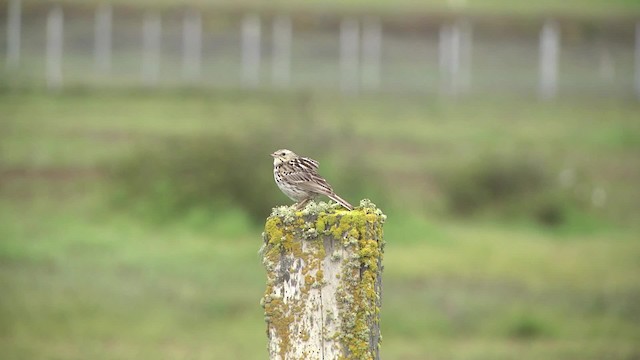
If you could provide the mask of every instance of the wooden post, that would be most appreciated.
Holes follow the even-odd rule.
[[[10,0],[8,4],[7,25],[7,40],[6,65],[9,67],[18,67],[20,60],[20,55],[21,47],[20,43],[21,39],[21,0]]]
[[[104,3],[99,5],[96,10],[94,35],[95,39],[94,58],[95,69],[101,74],[108,74],[111,68],[112,40],[112,9],[111,4]]]
[[[635,68],[634,85],[636,96],[640,100],[640,22],[636,23],[635,36]]]
[[[466,75],[462,71],[463,56],[467,54],[463,50],[463,42],[466,47],[464,36],[467,36],[465,26],[460,21],[453,24],[442,25],[439,34],[439,57],[440,85],[441,93],[453,96],[458,95],[464,82],[467,80],[460,79]]]
[[[457,25],[460,29],[461,34],[460,41],[460,64],[459,89],[461,93],[467,93],[470,91],[472,82],[473,42],[473,30],[469,20],[460,20]]]
[[[242,36],[241,41],[242,61],[242,72],[241,77],[243,86],[247,88],[258,88],[260,81],[261,49],[261,23],[259,15],[255,14],[249,14],[244,17],[242,23]]]
[[[160,14],[153,12],[149,12],[145,14],[143,22],[143,46],[142,69],[142,77],[143,83],[147,86],[152,86],[157,85],[160,69],[161,37],[161,19]]]
[[[460,61],[460,56],[461,32],[460,28],[457,23],[450,26],[449,39],[450,43],[449,47],[450,53],[450,60],[448,77],[449,87],[449,91],[450,95],[458,95],[459,89]]]
[[[543,26],[540,36],[540,67],[539,94],[542,99],[548,100],[554,98],[557,93],[559,52],[560,50],[560,43],[559,30],[557,24],[552,21],[547,21]]]
[[[56,90],[62,87],[63,81],[62,67],[63,51],[63,13],[62,8],[58,5],[51,9],[47,17],[47,32],[46,55],[46,71],[47,87],[52,90]]]
[[[363,20],[362,33],[362,55],[361,78],[361,85],[364,90],[377,90],[380,86],[381,59],[382,45],[382,28],[379,18],[370,17]]]
[[[182,75],[184,80],[192,83],[198,80],[201,72],[202,42],[202,19],[199,11],[192,9],[190,9],[185,12],[183,20],[182,59]]]
[[[384,245],[382,228],[386,216],[368,200],[363,200],[355,210],[349,211],[322,203],[311,203],[302,211],[295,211],[292,206],[275,208],[268,220],[263,234],[264,244],[261,252],[267,273],[267,287],[262,301],[269,340],[269,359],[362,359],[379,360],[380,329],[379,325],[382,284],[382,260]]]
[[[340,28],[340,85],[342,93],[351,95],[358,93],[359,73],[359,46],[360,40],[358,19],[352,18],[346,18],[342,20]]]
[[[449,94],[451,90],[451,81],[449,77],[451,72],[450,69],[452,62],[451,51],[452,53],[450,37],[451,38],[452,29],[451,25],[445,24],[440,25],[438,46],[439,68],[439,74],[440,82],[439,86],[441,94]]]
[[[439,32],[439,60],[440,82],[440,92],[447,95],[455,96],[469,91],[471,86],[472,41],[472,31],[470,23],[466,20],[459,20],[454,23],[442,25]]]
[[[273,24],[273,41],[272,64],[272,82],[275,87],[286,87],[290,84],[292,37],[292,25],[290,16],[281,15],[275,18]]]
[[[598,72],[600,76],[600,79],[607,83],[612,83],[615,78],[615,63],[611,52],[606,46],[602,46],[598,48],[599,52],[599,68]]]

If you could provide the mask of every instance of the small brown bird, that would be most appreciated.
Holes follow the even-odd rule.
[[[299,156],[290,150],[284,149],[280,149],[271,154],[274,159],[274,178],[276,183],[282,192],[297,203],[296,209],[301,210],[311,200],[319,195],[324,195],[337,202],[349,210],[353,210],[353,206],[336,194],[326,180],[318,174],[318,169],[319,165],[318,161],[308,158]]]

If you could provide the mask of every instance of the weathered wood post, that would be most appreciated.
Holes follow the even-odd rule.
[[[311,203],[302,211],[296,211],[291,207],[281,207],[274,209],[266,224],[261,252],[267,273],[267,286],[262,302],[265,312],[269,342],[268,348],[270,359],[365,359],[378,360],[381,337],[379,324],[382,286],[383,226],[386,216],[368,200],[364,200],[353,212],[323,203]]]

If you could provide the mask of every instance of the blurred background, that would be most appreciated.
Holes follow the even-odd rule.
[[[384,359],[632,359],[640,358],[640,101],[640,2],[630,0],[509,1],[505,0],[295,1],[166,0],[158,1],[69,1],[0,0],[0,351],[4,359],[265,359],[268,355],[261,300],[266,278],[258,253],[264,221],[273,206],[292,203],[273,184],[271,152],[284,147],[321,161],[321,171],[340,194],[354,204],[368,197],[387,213],[382,325]]]

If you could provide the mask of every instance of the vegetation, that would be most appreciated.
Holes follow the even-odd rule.
[[[141,214],[150,216],[153,220],[162,221],[176,220],[195,211],[215,215],[226,212],[229,207],[236,207],[244,211],[257,223],[261,223],[268,216],[270,207],[277,202],[277,191],[273,187],[272,177],[266,176],[272,172],[272,166],[266,157],[260,161],[255,161],[256,154],[270,154],[271,149],[258,143],[267,134],[259,134],[246,138],[233,140],[219,136],[213,137],[178,139],[169,139],[136,153],[130,158],[113,165],[110,174],[117,193],[114,197],[115,205],[130,207],[132,204]]]
[[[640,244],[637,240],[640,191],[640,128],[637,103],[600,99],[588,102],[569,99],[551,103],[481,99],[446,100],[369,96],[345,99],[326,94],[202,92],[65,92],[58,94],[3,92],[0,96],[0,251],[0,346],[6,359],[39,358],[62,359],[173,359],[178,358],[263,359],[267,354],[263,310],[259,304],[267,279],[258,254],[262,222],[257,212],[290,202],[272,186],[269,151],[283,146],[320,159],[322,171],[338,191],[352,202],[370,196],[387,214],[382,326],[384,359],[634,358],[640,356],[640,287],[638,283]],[[244,199],[237,189],[246,178],[254,180]],[[474,205],[460,212],[457,203],[462,198]],[[236,181],[225,181],[227,171]]]
[[[240,2],[228,0],[193,0],[189,2],[199,6],[210,6],[238,8],[293,9],[333,9],[337,11],[362,10],[397,13],[423,11],[461,10],[484,13],[519,14],[532,15],[555,13],[566,14],[580,14],[595,15],[628,14],[629,11],[640,12],[640,6],[634,0],[566,0],[561,2],[550,0],[543,0],[532,2],[496,0],[429,0],[417,2],[410,0],[391,1],[385,0],[376,0],[372,1],[356,0],[343,1],[333,0],[313,0],[302,3],[290,0],[267,1],[261,0],[244,0]],[[140,0],[135,3],[150,6],[159,6],[172,7],[181,6],[185,3],[174,0]],[[65,0],[66,3],[77,3],[86,4],[86,1],[72,0]],[[115,3],[130,4],[123,0],[114,0]]]

